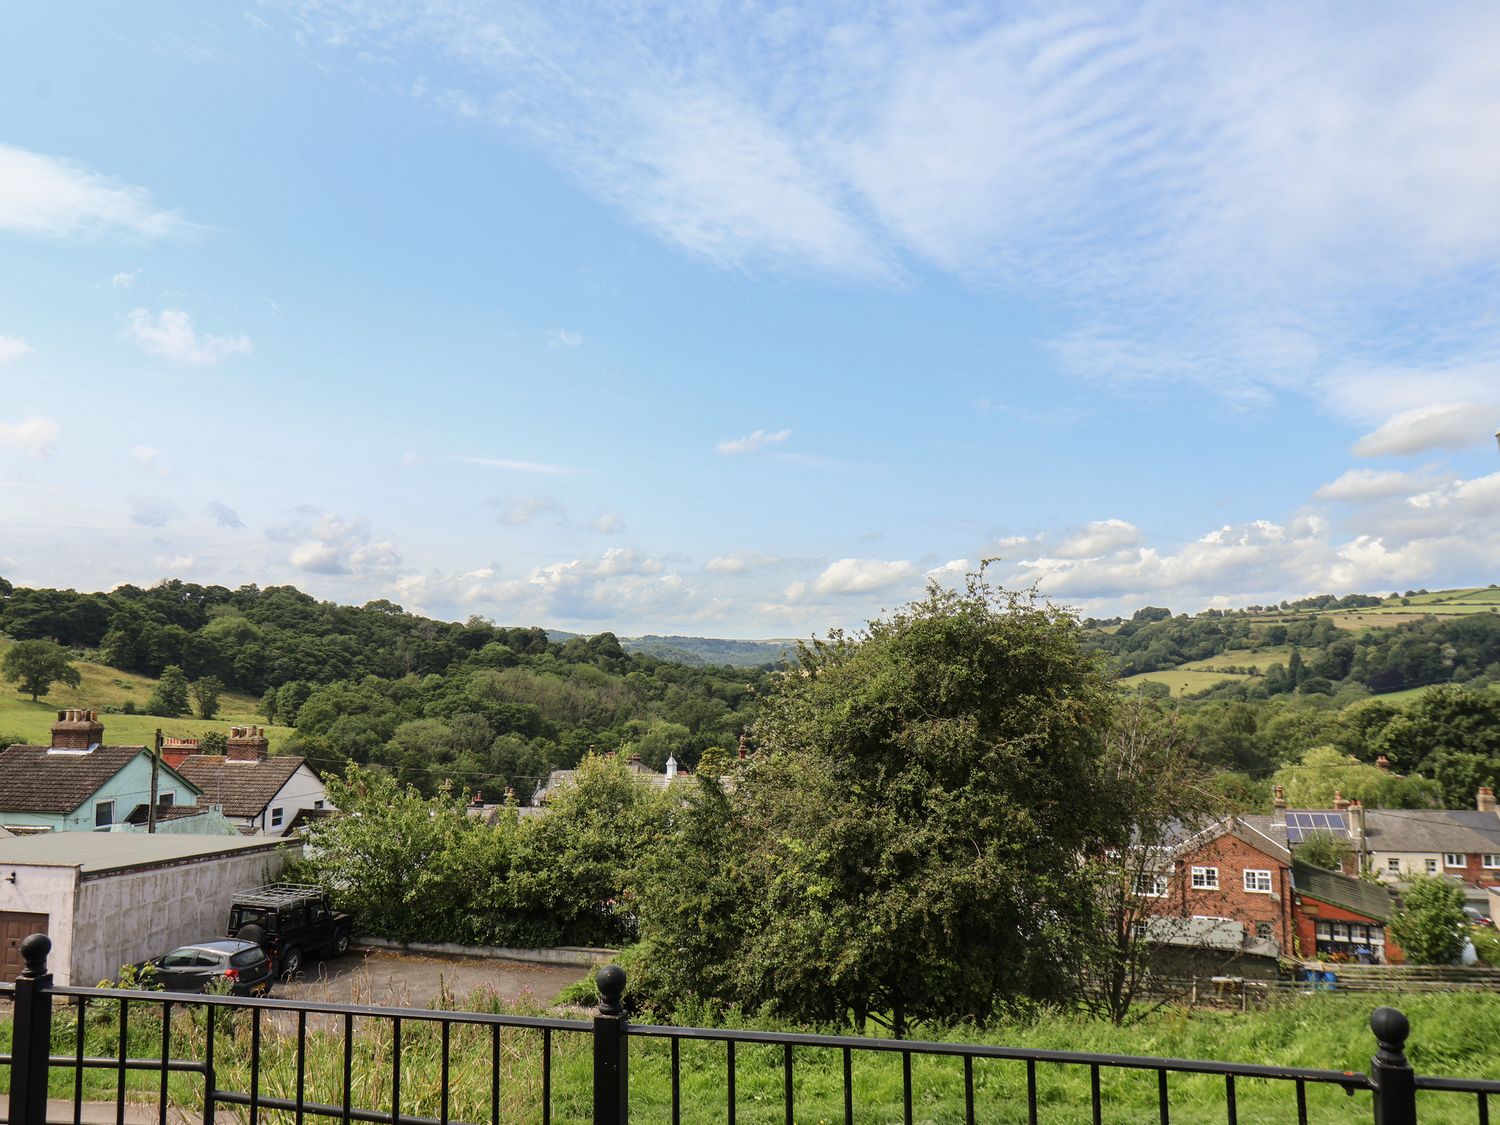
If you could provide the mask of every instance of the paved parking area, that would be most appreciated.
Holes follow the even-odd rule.
[[[478,988],[491,988],[509,1000],[528,995],[543,1005],[551,1003],[563,987],[587,976],[587,969],[482,958],[435,955],[357,948],[341,958],[308,962],[300,980],[277,982],[272,997],[367,1005],[429,1007],[443,995],[460,996]]]

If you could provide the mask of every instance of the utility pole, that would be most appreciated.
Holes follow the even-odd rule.
[[[162,729],[156,728],[152,758],[150,788],[150,803],[148,808],[147,827],[148,833],[156,833],[158,795],[159,789],[159,774],[163,742]]]

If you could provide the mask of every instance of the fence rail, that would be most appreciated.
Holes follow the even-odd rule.
[[[51,942],[35,934],[21,946],[27,966],[14,985],[0,986],[12,999],[12,1052],[0,1059],[10,1069],[9,1125],[45,1125],[52,1072],[71,1075],[71,1121],[80,1124],[91,1072],[110,1074],[115,1121],[124,1125],[130,1076],[150,1073],[159,1125],[168,1125],[169,1107],[201,1103],[202,1125],[214,1125],[217,1110],[230,1106],[251,1125],[263,1125],[267,1115],[304,1125],[311,1119],[395,1125],[454,1125],[524,1119],[554,1121],[553,1059],[559,1037],[591,1050],[592,1104],[576,1099],[558,1119],[602,1125],[626,1125],[630,1112],[631,1041],[642,1045],[637,1069],[653,1074],[665,1044],[670,1098],[658,1107],[679,1125],[685,1112],[684,1081],[721,1065],[695,1045],[695,1066],[684,1067],[685,1044],[722,1046],[723,1117],[734,1125],[747,1098],[736,1089],[744,1051],[780,1070],[778,1118],[791,1125],[809,1097],[799,1080],[811,1060],[833,1058],[842,1068],[835,1086],[844,1125],[872,1112],[858,1078],[879,1066],[900,1066],[900,1119],[913,1125],[923,1090],[914,1074],[914,1060],[950,1060],[962,1070],[962,1092],[943,1113],[972,1125],[983,1118],[976,1093],[997,1067],[1021,1067],[1025,1090],[1006,1102],[1006,1118],[1023,1116],[1030,1125],[1048,1118],[1044,1086],[1058,1074],[1088,1074],[1087,1113],[1094,1124],[1127,1119],[1106,1093],[1104,1075],[1129,1072],[1154,1074],[1153,1116],[1163,1125],[1171,1125],[1175,1077],[1222,1079],[1222,1120],[1237,1125],[1245,1083],[1287,1090],[1276,1119],[1310,1121],[1309,1091],[1328,1088],[1370,1098],[1366,1113],[1376,1125],[1417,1125],[1418,1092],[1472,1099],[1479,1125],[1488,1125],[1490,1097],[1500,1097],[1500,1081],[1416,1076],[1403,1054],[1409,1028],[1404,1014],[1381,1007],[1370,1016],[1377,1048],[1368,1073],[1188,1059],[715,1028],[631,1025],[621,1009],[626,976],[616,965],[599,971],[599,1014],[588,1020],[54,986],[45,964]],[[535,1104],[517,1104],[503,1052],[509,1035],[539,1038],[538,1073],[528,1073],[524,1093],[537,1092]],[[416,1059],[431,1067],[428,1086],[415,1097],[410,1088]],[[72,1031],[52,1020],[57,1001],[72,1009]],[[746,1116],[770,1120],[763,1088]],[[201,1083],[201,1097],[183,1094],[181,1082]],[[330,1046],[339,1049],[333,1076],[325,1072]],[[311,1037],[318,1037],[324,1053],[309,1052]],[[1084,1108],[1075,1102],[1065,1112],[1071,1120]],[[356,1025],[377,1030],[357,1038]]]

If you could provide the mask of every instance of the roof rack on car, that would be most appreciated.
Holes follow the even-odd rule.
[[[269,907],[273,908],[311,896],[321,896],[325,890],[317,884],[273,883],[250,890],[235,893],[232,904]]]

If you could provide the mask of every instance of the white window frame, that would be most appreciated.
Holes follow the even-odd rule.
[[[1467,868],[1467,856],[1462,853],[1443,853],[1443,864],[1444,868]]]
[[[1219,890],[1220,886],[1217,866],[1192,866],[1191,871],[1191,887],[1195,890]]]
[[[1242,874],[1244,889],[1247,893],[1272,894],[1274,888],[1272,871],[1268,869],[1244,869]]]
[[[1491,870],[1500,869],[1500,853],[1484,853],[1482,856],[1482,866],[1486,869]]]
[[[1133,877],[1133,890],[1136,895],[1147,898],[1159,898],[1166,897],[1168,893],[1168,876],[1160,873],[1139,873]],[[1152,890],[1143,890],[1142,886],[1148,882]]]
[[[1332,923],[1333,942],[1347,943],[1350,941],[1349,928],[1349,922],[1335,919]]]
[[[1319,941],[1332,941],[1332,934],[1331,921],[1327,920],[1317,920],[1315,923],[1315,939]]]
[[[1402,861],[1397,857],[1390,857],[1387,861],[1387,869],[1389,873],[1398,874],[1402,871]]]
[[[271,811],[270,823],[272,827],[278,827],[282,826],[284,819],[284,807],[274,807]]]
[[[94,805],[95,830],[112,827],[115,822],[115,803],[114,799],[97,800]],[[106,814],[108,818],[101,822],[101,812]]]
[[[1426,873],[1430,875],[1435,875],[1438,871],[1438,860],[1431,858],[1426,858],[1424,864]]]

